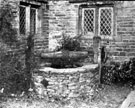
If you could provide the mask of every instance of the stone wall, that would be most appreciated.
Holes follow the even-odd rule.
[[[65,0],[66,1],[50,1],[49,4],[49,47],[51,50],[55,49],[55,46],[57,46],[57,41],[60,37],[60,36],[63,32],[67,32],[65,33],[71,36],[76,36],[77,34],[77,29],[78,25],[77,27],[78,11],[78,7],[77,5],[73,5],[69,3],[69,2]]]
[[[14,7],[14,10],[16,14],[15,15],[15,22],[13,22],[13,27],[16,28],[17,32],[18,41],[19,43],[20,41],[19,46],[12,46],[12,51],[9,52],[13,52],[17,50],[19,50],[17,51],[23,50],[23,52],[24,52],[26,44],[26,40],[29,34],[30,30],[30,18],[28,17],[30,13],[30,10],[27,8],[31,8],[30,7],[29,5],[26,5],[27,9],[26,8],[26,34],[24,35],[20,34],[19,31],[20,27],[19,29],[19,8],[20,2],[23,2],[29,4],[39,5],[39,6],[36,12],[36,33],[34,37],[34,45],[35,51],[36,53],[40,53],[44,51],[44,50],[49,48],[48,47],[49,39],[48,41],[49,35],[49,21],[48,12],[48,8],[47,4],[33,1],[31,2],[30,2],[26,0],[11,0],[7,1]],[[20,47],[23,46],[25,47]]]
[[[134,32],[135,28],[135,2],[133,1],[127,2],[129,1],[125,1],[121,4],[123,5],[117,5],[116,22],[117,26],[116,31],[116,36],[114,38],[114,43],[111,44],[113,45],[110,45],[111,50],[112,54],[113,55],[115,60],[124,60],[129,58],[130,57],[134,57],[135,55],[135,49],[134,45],[135,39],[135,30]]]
[[[112,39],[102,39],[102,46],[106,46],[108,53],[109,51],[109,56],[114,60],[123,61],[135,56],[135,44],[134,46],[135,38],[135,31],[134,33],[135,25],[135,2],[133,1],[124,1],[119,4],[117,2],[114,7],[114,13],[115,17],[114,22],[114,35],[110,38]],[[79,16],[79,5],[83,4],[87,4],[87,1],[86,3],[82,2],[78,3],[69,3],[68,0],[64,0],[66,1],[53,1],[49,2],[49,17],[50,15],[49,24],[49,48],[51,49],[55,48],[56,43],[58,42],[54,41],[60,38],[60,36],[61,32],[66,31],[66,33],[72,36],[74,36],[78,35],[79,31],[78,30],[80,25],[78,25],[79,19],[78,20]],[[87,36],[82,36],[82,42],[85,43],[85,46],[92,46],[93,43],[92,38],[93,37]]]
[[[80,93],[85,93],[85,95],[92,96],[93,94],[93,88],[92,83],[93,85],[93,81],[95,78],[95,71],[94,73],[95,67],[96,69],[98,65],[96,64],[89,64],[91,65],[87,65],[77,68],[57,69],[46,67],[37,71],[37,73],[35,73],[33,77],[36,90],[39,96],[44,97],[58,98],[63,99],[63,98],[70,99],[70,98],[77,97],[81,95]]]
[[[38,30],[38,32],[35,37],[35,46],[36,52],[41,52],[49,48],[49,50],[54,50],[57,45],[57,39],[58,41],[61,37],[62,32],[64,32],[68,35],[73,36],[77,36],[79,33],[79,27],[82,25],[79,25],[79,6],[82,4],[87,4],[83,2],[77,3],[71,3],[70,4],[68,0],[64,0],[62,1],[49,1],[48,4],[42,4],[39,10],[39,21],[41,26]],[[109,56],[114,60],[122,61],[125,60],[129,59],[130,57],[134,57],[135,53],[135,31],[134,33],[135,25],[135,2],[133,1],[124,1],[120,4],[115,4],[115,8],[114,13],[115,17],[114,24],[115,22],[114,34],[111,39],[102,39],[102,46],[106,46],[109,53]],[[92,37],[88,36],[82,36],[82,40],[83,46],[89,46],[89,47],[93,45]],[[18,16],[19,10],[18,9],[19,1],[15,0],[13,5],[17,8],[17,12]],[[16,23],[14,23],[14,27],[16,27],[18,31],[19,25],[19,20],[17,16],[16,21]],[[27,36],[22,36],[18,34],[18,38],[23,38]]]

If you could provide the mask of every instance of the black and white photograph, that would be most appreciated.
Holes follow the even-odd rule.
[[[135,1],[99,0],[0,0],[0,108],[135,108]]]

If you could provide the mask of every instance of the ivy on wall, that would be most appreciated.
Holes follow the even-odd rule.
[[[9,44],[14,43],[17,41],[17,31],[13,26],[14,20],[15,22],[15,16],[16,18],[14,8],[10,3],[8,0],[3,0],[2,2],[1,0],[0,15],[0,40],[1,40],[5,43]]]

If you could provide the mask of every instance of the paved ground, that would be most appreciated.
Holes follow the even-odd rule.
[[[130,92],[130,93],[122,104],[120,108],[135,108],[135,90],[133,91]]]

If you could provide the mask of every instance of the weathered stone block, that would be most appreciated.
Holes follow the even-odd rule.
[[[120,52],[120,56],[126,56],[126,53],[124,52]]]
[[[74,98],[79,96],[79,94],[75,94],[71,92],[68,96],[68,98]]]
[[[131,45],[130,48],[135,48],[135,45]]]
[[[76,85],[74,86],[69,86],[68,89],[71,90],[75,90],[79,87]]]
[[[79,81],[79,77],[75,78],[71,78],[69,79],[71,83],[72,82],[77,83]]]
[[[43,76],[34,76],[34,78],[35,82],[39,83],[44,79]]]
[[[53,89],[47,88],[47,92],[50,93],[55,93],[55,90]]]
[[[135,56],[135,53],[133,51],[132,53],[128,53],[127,56]]]

